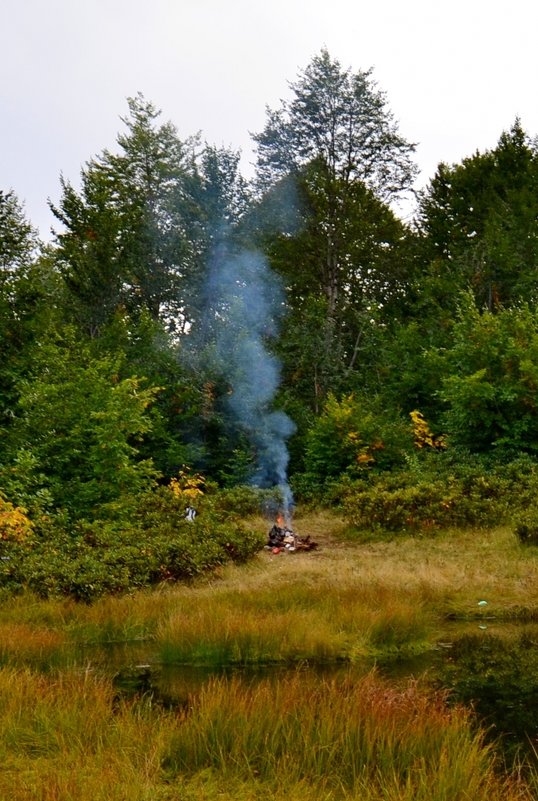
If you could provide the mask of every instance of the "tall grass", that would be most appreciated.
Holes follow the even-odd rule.
[[[67,600],[43,601],[28,594],[3,600],[0,610],[0,701],[0,801],[222,801],[465,801],[526,801],[538,797],[538,779],[531,773],[532,788],[496,772],[493,754],[463,709],[448,711],[441,696],[427,693],[414,683],[402,689],[391,688],[372,675],[362,679],[309,677],[291,667],[298,662],[360,661],[363,656],[406,655],[436,643],[446,615],[471,618],[479,613],[478,600],[488,600],[487,612],[502,617],[529,615],[538,609],[538,566],[532,549],[522,549],[508,531],[443,533],[430,540],[411,538],[346,543],[340,538],[338,520],[314,516],[300,520],[299,533],[311,533],[322,545],[314,553],[279,555],[263,552],[249,565],[226,567],[189,586],[174,585],[121,597],[103,598],[89,606]],[[118,699],[111,683],[88,669],[60,669],[62,652],[72,643],[126,642],[149,640],[162,661],[222,665],[281,663],[273,678],[250,683],[237,677],[214,679],[181,708],[166,710],[148,698],[128,702]]]
[[[161,772],[160,765],[162,750],[172,728],[165,716],[156,717],[149,708],[117,702],[110,684],[87,672],[68,672],[55,676],[37,675],[29,670],[0,669],[0,757],[2,764],[0,775],[0,798],[12,801],[140,801],[154,797],[151,789],[160,783]]]
[[[64,633],[43,627],[31,626],[25,623],[8,622],[0,624],[0,664],[14,662],[32,663],[34,667],[38,665],[46,669],[56,662],[65,647],[67,639]]]
[[[469,714],[462,709],[448,710],[441,695],[433,695],[412,682],[402,690],[392,689],[372,674],[358,680],[351,678],[324,680],[293,671],[253,683],[237,678],[212,680],[181,709],[168,711],[147,698],[126,702],[116,697],[111,683],[87,670],[40,675],[26,669],[4,668],[0,670],[0,798],[9,801],[241,801],[270,798],[279,801],[452,801],[468,799],[475,801],[530,801],[532,796],[525,784],[497,776],[493,756],[479,734],[473,734]]]
[[[214,665],[303,661],[357,660],[366,657],[404,656],[429,649],[443,636],[444,620],[449,617],[472,618],[486,613],[500,618],[532,618],[538,614],[538,565],[531,550],[522,548],[505,528],[489,532],[456,531],[441,533],[432,539],[403,538],[346,544],[340,537],[338,520],[312,517],[301,520],[300,532],[310,533],[322,543],[320,549],[312,553],[274,556],[264,551],[249,565],[226,567],[190,586],[173,585],[120,597],[102,598],[90,606],[67,600],[42,601],[28,594],[5,602],[0,610],[0,660],[32,665],[41,652],[53,661],[54,644],[63,649],[63,643],[110,643],[151,641],[162,661]],[[26,627],[20,637],[13,633],[22,625]],[[481,599],[487,600],[487,607],[477,607]],[[316,528],[326,530],[324,538]]]
[[[479,735],[472,733],[468,712],[461,709],[448,710],[441,695],[424,694],[414,683],[401,692],[391,689],[372,675],[356,680],[321,680],[293,672],[285,679],[260,681],[247,688],[240,679],[210,681],[183,717],[182,725],[176,730],[165,765],[171,774],[192,774],[209,769],[227,779],[261,782],[276,790],[305,784],[327,797],[342,798],[427,801],[465,799],[499,801],[525,796],[523,789],[499,780],[495,773],[492,754]]]
[[[279,662],[353,660],[380,653],[405,654],[427,648],[427,635],[433,622],[417,600],[403,595],[387,599],[384,594],[360,586],[339,588],[322,582],[315,587],[290,584],[264,590],[222,591],[191,598],[191,604],[181,603],[157,629],[155,637],[162,662],[217,664],[245,664]]]

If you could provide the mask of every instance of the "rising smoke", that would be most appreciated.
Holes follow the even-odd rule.
[[[275,335],[284,309],[284,294],[279,278],[270,269],[266,259],[260,253],[234,249],[222,239],[209,262],[204,314],[198,334],[211,348],[212,356],[229,388],[227,399],[228,412],[236,425],[249,440],[255,453],[256,465],[250,482],[259,487],[279,487],[283,498],[284,508],[287,513],[293,499],[287,479],[288,455],[287,441],[296,428],[287,414],[272,407],[280,379],[280,366],[276,357],[268,351],[266,344],[268,338]]]

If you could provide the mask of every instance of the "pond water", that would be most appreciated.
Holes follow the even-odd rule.
[[[351,665],[347,663],[320,664],[311,662],[292,666],[272,665],[260,667],[209,667],[205,666],[162,664],[156,644],[139,642],[93,646],[78,646],[70,652],[69,662],[101,671],[112,677],[118,693],[126,697],[150,693],[155,701],[167,706],[181,706],[213,676],[239,675],[249,681],[270,677],[282,682],[288,673],[300,670],[331,677],[340,673],[361,675],[375,668],[381,676],[392,682],[403,683],[414,678],[421,678],[435,687],[447,689],[451,700],[473,706],[479,721],[487,726],[491,739],[501,741],[507,754],[514,754],[517,749],[525,749],[529,758],[535,759],[533,748],[538,748],[538,624],[525,624],[484,618],[478,621],[447,621],[434,648],[418,656],[384,659],[365,659]]]

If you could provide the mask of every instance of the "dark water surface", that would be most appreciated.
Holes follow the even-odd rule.
[[[375,668],[379,675],[394,683],[403,684],[412,679],[421,679],[435,687],[449,690],[449,701],[464,703],[472,707],[479,722],[487,728],[491,739],[500,743],[508,757],[519,751],[535,760],[538,747],[538,624],[499,621],[485,617],[477,621],[446,621],[433,649],[421,655],[384,658],[369,658],[353,664],[341,663],[322,664],[309,662],[291,666],[279,665],[228,667],[165,664],[160,661],[158,646],[148,642],[78,646],[70,650],[69,661],[101,671],[112,678],[118,694],[127,697],[148,694],[158,703],[173,707],[185,704],[190,696],[197,693],[211,677],[239,675],[249,681],[270,677],[278,681],[284,680],[287,674],[299,670],[330,678],[339,675],[363,675]]]

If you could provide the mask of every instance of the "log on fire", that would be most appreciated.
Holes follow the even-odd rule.
[[[286,526],[281,526],[274,524],[268,534],[268,540],[266,548],[271,550],[275,553],[279,553],[284,550],[290,552],[315,550],[318,546],[317,543],[311,540],[310,536],[302,537],[298,536],[294,531]]]

